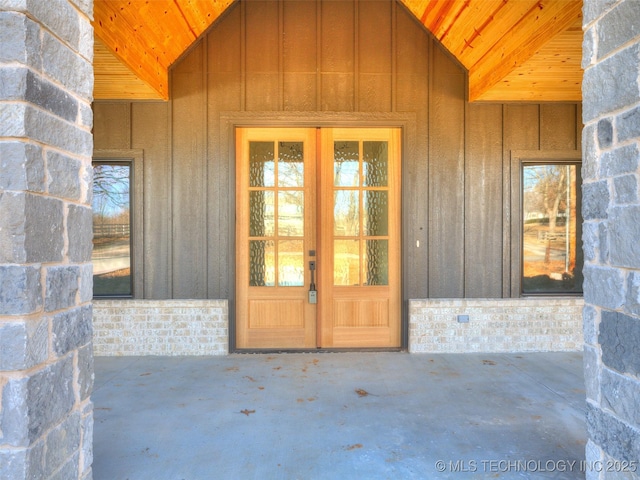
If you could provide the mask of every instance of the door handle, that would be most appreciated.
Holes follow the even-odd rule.
[[[309,303],[313,304],[317,304],[317,293],[314,276],[315,271],[316,267],[316,261],[309,261],[310,277],[309,299]]]

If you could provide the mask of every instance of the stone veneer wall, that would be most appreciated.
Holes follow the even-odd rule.
[[[121,356],[156,355],[167,356],[190,355],[226,355],[228,351],[229,336],[228,331],[228,302],[224,300],[96,300],[94,304],[94,355],[99,356]]]
[[[416,353],[521,352],[560,351],[576,351],[582,349],[582,316],[583,300],[579,298],[532,298],[516,299],[447,299],[409,300],[409,352]],[[468,323],[458,323],[458,315],[468,315]]]
[[[92,282],[91,251],[92,221],[90,184],[92,147],[93,33],[91,22],[93,0],[0,0],[0,478],[5,479],[91,478],[93,413],[90,397],[93,381],[92,330]]]
[[[640,3],[636,0],[584,0],[583,83],[583,201],[585,269],[584,356],[587,397],[587,424],[589,441],[586,450],[587,465],[599,465],[609,468],[587,468],[587,479],[639,478],[640,444],[640,197],[638,185],[640,158]]]

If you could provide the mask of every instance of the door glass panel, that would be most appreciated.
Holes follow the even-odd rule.
[[[360,285],[360,257],[359,240],[334,240],[334,285],[343,286]]]
[[[366,281],[366,285],[388,285],[388,273],[389,269],[388,260],[388,240],[375,240],[366,240],[366,245],[364,263]]]
[[[304,286],[304,244],[303,240],[280,240],[278,243],[278,286]]]
[[[278,178],[278,186],[283,187],[302,187],[304,183],[303,145],[301,142],[279,142]]]
[[[363,185],[371,187],[386,187],[388,184],[388,143],[385,141],[365,141],[363,144]]]
[[[334,192],[334,235],[339,236],[359,236],[359,190],[339,190]]]
[[[275,245],[273,241],[261,240],[251,240],[249,243],[250,269],[249,282],[250,286],[275,286]]]
[[[278,234],[282,236],[291,236],[302,237],[304,233],[304,191],[278,191]]]
[[[250,142],[249,149],[249,185],[252,187],[270,187],[274,186],[275,170],[275,163],[274,142]]]
[[[274,214],[274,193],[271,191],[249,191],[250,214],[249,221],[249,235],[253,237],[258,237],[273,236],[275,231]]]
[[[388,263],[388,238],[370,238],[373,237],[387,237],[389,233],[389,155],[387,141],[335,141],[334,149],[334,237],[357,237],[352,239],[334,238],[334,285],[352,286],[357,285],[387,285],[389,268]]]
[[[357,141],[343,141],[334,143],[334,185],[340,187],[359,186],[359,145]]]
[[[370,236],[384,236],[388,235],[388,191],[363,191],[363,222],[364,234]]]
[[[304,286],[304,194],[304,167],[303,142],[257,141],[249,143],[249,240],[250,267],[249,286]],[[297,237],[301,240],[286,239],[282,237]]]

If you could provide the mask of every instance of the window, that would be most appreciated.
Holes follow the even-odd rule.
[[[136,151],[115,151],[107,158],[95,159],[93,163],[93,249],[92,253],[93,273],[93,291],[95,297],[132,297],[141,292],[141,278],[142,268],[140,255],[134,255],[141,250],[141,227],[135,227],[140,224],[141,202],[137,201],[141,196],[141,154]],[[127,152],[132,154],[126,157]]]
[[[132,296],[133,291],[131,269],[131,166],[127,163],[117,163],[95,162],[94,167],[93,198],[93,249],[92,258],[94,275],[93,279],[95,296]]]
[[[522,228],[521,233],[522,256],[521,293],[526,294],[562,294],[582,292],[582,271],[583,263],[581,245],[581,222],[579,190],[581,183],[579,162],[537,162],[523,161],[521,173],[521,215]]]

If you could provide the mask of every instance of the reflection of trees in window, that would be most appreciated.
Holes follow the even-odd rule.
[[[278,155],[278,185],[281,187],[302,187],[304,183],[303,143],[299,142],[279,142]]]
[[[551,231],[555,230],[558,213],[566,208],[564,201],[568,190],[566,180],[567,176],[566,171],[569,166],[549,165],[525,167],[526,176],[525,183],[529,183],[531,189],[525,191],[530,208],[545,212],[549,222],[549,227]]]
[[[279,142],[277,167],[278,175],[278,213],[277,217],[278,227],[278,235],[299,237],[304,235],[304,193],[301,189],[304,185],[304,165],[303,146],[302,142]]]
[[[577,269],[577,220],[576,165],[566,164],[545,164],[543,165],[524,165],[523,170],[523,289],[524,293],[547,292],[581,292],[581,276]]]
[[[93,247],[92,260],[94,267],[94,296],[132,296],[131,255],[131,163],[94,163],[93,188]]]
[[[93,186],[93,205],[94,225],[130,225],[130,165],[102,164],[94,165]],[[114,228],[102,228],[106,231],[101,235],[107,236],[109,230],[117,230]],[[100,232],[94,232],[94,234],[100,236]]]
[[[335,190],[334,215],[335,235],[350,236],[359,235],[360,227],[360,220],[358,188],[360,185],[360,166],[359,143],[355,141],[334,142],[334,187],[356,187],[352,189]]]

